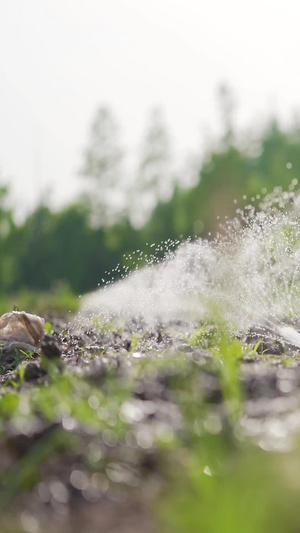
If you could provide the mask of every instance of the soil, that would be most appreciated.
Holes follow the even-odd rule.
[[[155,500],[165,484],[161,451],[155,447],[151,438],[152,432],[158,428],[169,429],[177,433],[182,432],[184,421],[174,397],[173,385],[175,369],[171,366],[151,373],[141,374],[134,384],[127,416],[132,418],[132,428],[125,439],[119,442],[109,430],[100,441],[98,436],[80,427],[73,433],[80,437],[70,450],[64,448],[43,462],[39,470],[39,477],[27,490],[17,494],[9,504],[11,513],[2,508],[1,526],[3,531],[16,532],[16,519],[20,531],[53,533],[56,529],[65,533],[97,532],[132,533],[157,531],[151,514]],[[64,368],[84,377],[87,382],[105,390],[109,376],[113,373],[122,384],[129,379],[136,360],[142,360],[146,357],[159,358],[180,352],[188,361],[195,361],[200,368],[199,387],[212,412],[225,416],[224,398],[218,377],[215,371],[210,350],[191,346],[189,339],[196,326],[177,321],[166,326],[148,327],[140,321],[131,321],[119,328],[69,325],[60,320],[53,320],[53,333],[45,336],[41,351],[49,361],[59,360]],[[242,339],[245,345],[254,346],[258,340],[262,341],[256,352],[249,350],[239,367],[243,398],[243,413],[240,423],[241,431],[267,449],[283,450],[291,444],[291,438],[300,430],[299,415],[300,355],[297,350],[263,333],[259,327],[254,327],[248,336]],[[5,422],[5,436],[1,441],[0,468],[5,472],[10,472],[19,466],[33,447],[56,433],[66,421],[51,423],[42,418],[31,433],[27,434]],[[47,384],[48,376],[38,352],[29,360],[24,357],[25,370],[23,382],[18,384],[19,389]],[[13,381],[17,382],[15,354],[3,352],[1,383],[4,393]],[[94,477],[85,464],[86,449],[100,454],[103,461],[103,472]]]

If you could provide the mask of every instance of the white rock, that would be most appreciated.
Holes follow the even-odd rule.
[[[42,339],[45,333],[45,323],[43,318],[36,315],[30,314],[23,311],[14,311],[0,316],[0,341],[11,342],[15,341],[28,344],[35,347],[39,347]]]

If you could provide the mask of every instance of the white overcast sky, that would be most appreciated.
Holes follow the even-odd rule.
[[[218,113],[216,109],[216,87],[226,81],[234,90],[237,100],[237,124],[242,127],[260,122],[275,113],[287,122],[300,107],[300,71],[299,67],[300,37],[300,0],[254,0],[248,2],[230,0],[0,0],[0,165],[2,180],[10,184],[15,203],[21,211],[34,205],[45,191],[52,191],[51,198],[55,206],[71,200],[78,189],[78,170],[81,164],[83,151],[88,139],[88,130],[98,105],[110,104],[121,124],[122,142],[132,156],[139,145],[150,107],[159,104],[164,107],[174,142],[174,150],[181,154],[195,150],[208,130],[218,131]]]

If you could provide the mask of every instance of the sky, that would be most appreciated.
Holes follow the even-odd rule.
[[[291,121],[300,108],[300,77],[299,66],[300,38],[299,25],[300,5],[297,0],[253,0],[247,3],[236,0],[196,0],[4,0],[0,0],[0,181],[9,185],[13,202],[21,216],[32,209],[42,199],[47,199],[56,208],[74,199],[85,183],[79,176],[84,150],[88,143],[90,126],[99,105],[110,105],[121,127],[121,141],[128,154],[129,160],[134,161],[144,133],[150,108],[159,105],[164,108],[173,143],[173,150],[180,159],[202,148],[206,139],[219,133],[220,118],[216,100],[217,87],[224,82],[232,88],[236,101],[236,123],[239,128],[256,127],[275,114],[285,123]]]

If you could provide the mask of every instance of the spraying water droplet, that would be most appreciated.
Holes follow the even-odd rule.
[[[110,317],[136,317],[150,323],[169,323],[173,320],[198,321],[213,321],[217,317],[227,322],[232,332],[236,333],[266,319],[277,328],[285,317],[297,317],[300,313],[300,228],[299,223],[300,197],[293,190],[283,191],[277,186],[271,193],[261,198],[259,194],[253,199],[260,200],[260,212],[251,203],[238,211],[235,218],[221,225],[219,234],[211,241],[198,238],[194,240],[188,239],[184,242],[167,240],[163,243],[149,245],[155,253],[146,259],[140,268],[140,256],[135,254],[134,271],[130,273],[128,263],[123,270],[123,280],[111,283],[111,278],[102,289],[83,299],[82,311]],[[132,357],[140,357],[139,352],[135,352]],[[297,185],[297,180],[292,181],[293,188]],[[130,254],[127,259],[131,261],[134,254]]]

